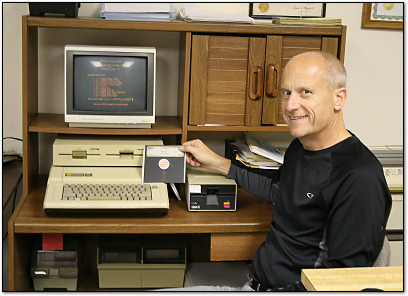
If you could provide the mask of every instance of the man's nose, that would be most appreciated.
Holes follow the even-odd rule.
[[[299,104],[299,98],[296,93],[291,93],[291,94],[287,100],[286,107],[286,111],[290,112],[298,109],[300,105]]]

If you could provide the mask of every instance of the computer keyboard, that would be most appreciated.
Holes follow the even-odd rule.
[[[138,200],[143,201],[148,200],[152,200],[151,187],[149,184],[89,184],[86,183],[82,184],[67,184],[63,185],[62,200],[74,201],[72,200],[120,200],[125,201]]]
[[[142,183],[141,178],[141,167],[60,167],[52,166],[49,177],[45,194],[43,207],[45,213],[74,213],[83,212],[87,213],[96,212],[114,213],[117,212],[137,212],[160,213],[167,213],[169,209],[169,201],[167,188],[167,184],[163,183]]]

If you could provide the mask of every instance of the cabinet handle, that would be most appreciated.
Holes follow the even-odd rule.
[[[261,97],[262,97],[263,76],[263,71],[262,67],[258,66],[252,66],[250,70],[250,76],[249,83],[250,81],[249,91],[249,95],[250,99],[255,100]],[[253,88],[256,83],[256,88],[255,93]],[[255,84],[254,80],[257,80]]]
[[[280,85],[280,68],[279,64],[270,64],[267,66],[266,75],[266,88],[265,92],[267,96],[274,97],[278,97],[279,93]],[[275,88],[274,78],[274,74],[276,71],[276,86]]]

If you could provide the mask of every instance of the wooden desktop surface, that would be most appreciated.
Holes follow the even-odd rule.
[[[43,213],[43,199],[46,187],[42,184],[32,191],[24,201],[19,214],[14,221],[14,233],[21,233],[106,233],[212,233],[231,233],[268,232],[272,218],[273,204],[253,196],[242,189],[238,189],[237,211],[233,212],[189,212],[184,198],[180,201],[170,197],[170,209],[167,215],[159,216],[136,214],[108,215],[104,214],[95,215],[66,215],[48,216]]]
[[[392,266],[388,267],[374,267],[352,268],[313,269],[302,269],[301,280],[303,284],[308,291],[360,291],[367,288],[374,288],[386,291],[403,291],[403,266]]]

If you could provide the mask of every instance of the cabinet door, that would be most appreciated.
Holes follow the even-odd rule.
[[[266,38],[251,37],[249,40],[248,67],[247,86],[246,106],[245,113],[245,126],[261,126],[263,100],[264,96],[264,84],[265,70],[264,72],[266,42]]]
[[[288,61],[294,56],[303,52],[320,50],[329,52],[337,56],[338,56],[338,52],[339,42],[337,37],[303,36],[267,36],[265,66],[265,91],[262,110],[262,124],[285,125],[281,110],[280,85],[280,78]]]
[[[191,80],[189,107],[189,125],[215,124],[236,125],[245,125],[245,120],[246,94],[247,88],[246,82],[247,78],[249,43],[249,37],[220,36],[194,35],[192,39]]]

